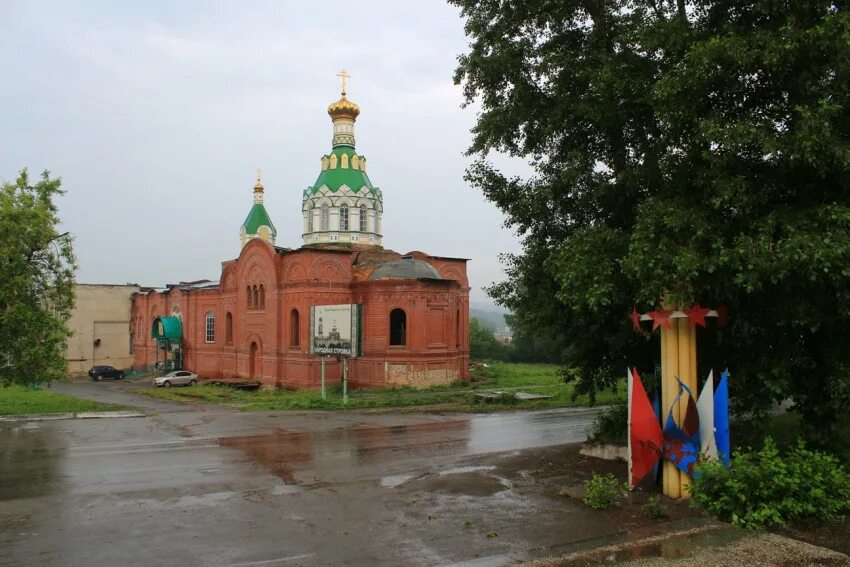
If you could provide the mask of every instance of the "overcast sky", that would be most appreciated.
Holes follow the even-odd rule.
[[[277,245],[301,246],[301,193],[319,175],[321,155],[330,150],[331,124],[325,108],[340,96],[337,74],[344,67],[351,75],[347,96],[362,107],[356,127],[357,150],[368,158],[370,178],[384,193],[384,246],[400,252],[421,250],[434,255],[468,257],[473,302],[488,301],[481,288],[503,278],[498,253],[518,250],[518,238],[502,226],[503,215],[462,179],[470,158],[464,156],[477,110],[462,107],[461,90],[451,81],[457,58],[468,45],[458,11],[439,0],[367,2],[45,2],[0,0],[0,68],[4,79],[0,94],[0,177],[11,182],[24,166],[37,173],[45,169],[62,178],[66,195],[59,201],[64,228],[73,234],[79,262],[78,281],[86,283],[137,283],[156,286],[201,278],[219,279],[221,262],[239,255],[239,228],[251,206],[256,167],[263,167],[266,205],[278,231]]]

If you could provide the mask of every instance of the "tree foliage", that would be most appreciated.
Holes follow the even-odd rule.
[[[846,2],[806,0],[658,0],[642,2],[619,0],[449,0],[461,9],[471,46],[459,59],[455,80],[462,85],[468,102],[479,101],[481,108],[469,153],[477,157],[466,178],[507,214],[507,223],[523,236],[523,253],[506,257],[507,280],[490,288],[491,294],[515,314],[515,325],[547,330],[559,339],[564,358],[581,369],[577,391],[590,393],[610,385],[627,363],[650,366],[658,344],[632,331],[625,317],[635,303],[641,312],[656,307],[661,297],[673,304],[726,305],[731,321],[711,339],[719,357],[711,361],[733,368],[733,396],[739,407],[757,411],[791,395],[814,433],[828,434],[832,417],[850,401],[850,348],[843,339],[850,331],[850,100],[850,22]],[[507,177],[486,160],[492,150],[528,160],[536,171],[531,178]]]
[[[480,322],[476,317],[470,318],[469,327],[470,357],[476,360],[502,360],[504,357],[504,346],[496,340],[493,330]]]
[[[46,382],[61,377],[66,370],[65,351],[68,335],[66,323],[72,309],[75,260],[70,239],[57,233],[58,212],[53,198],[62,194],[61,181],[45,172],[33,186],[27,171],[23,170],[15,183],[4,183],[0,192],[0,385]]]

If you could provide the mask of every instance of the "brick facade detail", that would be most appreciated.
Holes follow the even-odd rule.
[[[181,285],[134,295],[132,307],[135,364],[153,364],[156,354],[150,326],[156,316],[180,315],[184,324],[183,367],[205,379],[232,380],[256,379],[268,387],[315,388],[320,384],[320,357],[309,354],[310,306],[353,303],[363,305],[363,356],[349,362],[349,378],[351,387],[417,386],[422,387],[469,379],[469,291],[465,260],[436,257],[413,251],[410,255],[433,266],[443,279],[393,279],[369,280],[369,276],[380,263],[402,258],[399,254],[382,249],[276,248],[259,238],[246,243],[238,259],[223,263],[219,286],[199,289]],[[406,314],[406,345],[390,346],[390,311],[401,308]],[[325,372],[329,384],[341,379],[342,365],[329,357]],[[207,343],[206,324],[207,312],[215,315],[214,340]],[[249,307],[249,290],[261,290],[260,306]]]

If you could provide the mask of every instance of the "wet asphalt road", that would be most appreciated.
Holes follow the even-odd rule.
[[[572,518],[570,507],[530,490],[523,459],[541,448],[583,441],[596,410],[572,409],[475,415],[375,414],[352,412],[241,412],[214,406],[191,406],[155,400],[127,392],[127,383],[69,383],[55,389],[81,397],[141,407],[154,415],[141,418],[0,423],[0,565],[263,565],[500,565],[528,557],[530,550],[585,536],[580,526],[572,535],[564,535],[564,518]],[[593,534],[605,533],[605,526],[594,526]]]

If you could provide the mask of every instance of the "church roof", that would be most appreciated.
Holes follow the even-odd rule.
[[[442,279],[439,273],[433,266],[426,262],[409,256],[405,256],[400,260],[388,262],[381,265],[373,271],[369,278],[371,280],[394,279]]]
[[[255,203],[252,207],[244,223],[243,224],[246,234],[256,234],[259,228],[264,225],[269,227],[273,237],[277,235],[276,230],[263,204],[261,203]]]
[[[344,185],[348,186],[353,192],[359,192],[364,187],[374,194],[375,189],[372,185],[366,172],[359,169],[338,167],[325,169],[320,173],[315,183],[309,190],[313,193],[317,193],[322,186],[327,186],[331,192],[336,192]],[[339,146],[332,149],[332,154],[335,154],[340,161],[343,154],[347,154],[350,160],[355,154],[354,148],[343,146]]]

